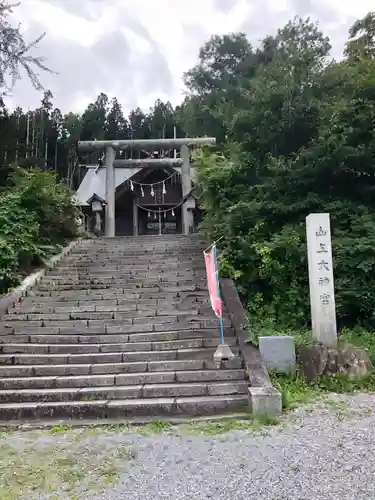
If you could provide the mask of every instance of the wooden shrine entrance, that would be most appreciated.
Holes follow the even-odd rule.
[[[215,138],[202,138],[102,141],[83,141],[78,144],[80,151],[105,151],[104,163],[90,169],[83,180],[76,194],[78,202],[93,212],[97,211],[97,228],[99,232],[104,225],[104,233],[106,237],[112,237],[116,235],[143,234],[157,235],[168,234],[189,234],[195,231],[195,215],[196,203],[193,193],[193,172],[195,168],[189,160],[192,147],[215,144]],[[134,160],[130,152],[134,150],[145,156]],[[104,224],[100,219],[104,214]]]
[[[176,234],[182,234],[182,226],[181,207],[174,207],[163,205],[156,205],[154,206],[148,206],[147,209],[139,207],[138,224],[138,235],[153,235]]]

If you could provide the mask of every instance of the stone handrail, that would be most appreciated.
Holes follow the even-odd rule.
[[[273,386],[265,364],[258,348],[250,342],[251,338],[251,334],[247,327],[248,322],[245,311],[239,297],[234,283],[232,279],[220,279],[220,287],[223,300],[231,320],[250,383],[249,390],[249,398],[250,404],[253,414],[264,414],[277,415],[281,413],[282,409],[282,398],[280,393]]]

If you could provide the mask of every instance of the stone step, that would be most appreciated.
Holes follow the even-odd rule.
[[[165,299],[207,297],[208,293],[207,289],[200,290],[172,291],[173,292],[165,291],[161,293],[160,288],[144,289],[129,290],[122,288],[114,290],[113,286],[110,290],[90,290],[88,289],[79,291],[73,290],[58,291],[54,290],[50,291],[44,291],[36,289],[28,293],[26,297],[37,299],[39,300],[39,297],[52,299],[66,302],[80,300],[92,300],[129,299],[145,299],[150,298]]]
[[[134,417],[143,417],[150,416],[154,418],[165,416],[180,415],[195,417],[209,415],[227,413],[243,410],[248,404],[247,395],[226,395],[224,396],[211,396],[168,398],[129,399],[108,401],[104,400],[37,403],[38,402],[0,404],[0,420],[5,421],[33,421],[41,419],[59,420],[64,419],[87,419],[91,418],[100,419],[126,419]]]
[[[146,333],[123,334],[85,335],[84,333],[78,334],[73,330],[68,334],[31,334],[33,335],[20,334],[0,335],[0,344],[18,343],[51,344],[95,344],[102,343],[106,344],[115,343],[125,343],[130,342],[134,343],[145,342],[150,343],[179,341],[193,339],[199,339],[204,341],[208,341],[219,338],[219,333],[218,329],[207,329],[203,330],[192,330],[156,332]],[[226,328],[225,335],[227,339],[232,339],[235,337],[233,328]],[[44,328],[39,330],[43,332]]]
[[[190,263],[186,265],[172,262],[167,265],[140,265],[137,263],[132,263],[129,265],[97,265],[92,269],[89,268],[92,266],[83,265],[60,265],[47,272],[47,276],[69,276],[73,274],[84,275],[91,275],[91,271],[95,271],[95,274],[99,275],[111,273],[118,273],[124,275],[134,275],[138,273],[148,275],[149,273],[156,274],[160,274],[169,273],[174,274],[197,273],[205,276],[206,270],[204,263],[193,265]]]
[[[204,371],[218,370],[218,368],[212,359],[188,359],[186,360],[129,362],[119,363],[110,362],[98,364],[64,364],[56,365],[52,364],[34,365],[0,365],[0,378],[53,377],[69,376],[71,377],[80,376],[131,373],[141,373],[147,372],[152,373],[169,372],[194,371],[201,373]],[[237,370],[242,369],[243,364],[241,359],[237,357],[229,361],[223,362],[220,367],[220,370]]]
[[[130,293],[140,289],[143,292],[162,293],[160,292],[173,293],[190,292],[203,291],[207,293],[207,289],[206,285],[193,285],[188,283],[179,285],[175,283],[154,283],[154,286],[147,281],[147,284],[142,286],[131,286],[131,284],[124,284],[115,287],[109,283],[107,284],[73,284],[57,285],[40,283],[38,286],[38,291],[49,291],[54,292],[58,291],[62,292],[80,290],[96,290],[96,294],[100,289],[104,294],[107,290],[111,290],[111,293]]]
[[[46,313],[42,312],[22,314],[21,312],[14,314],[10,310],[10,314],[4,316],[3,321],[4,323],[23,321],[31,322],[35,321],[42,326],[47,322],[52,322],[56,321],[61,322],[68,321],[83,320],[87,321],[96,320],[125,320],[133,319],[132,324],[136,323],[139,318],[152,318],[151,321],[155,319],[167,317],[172,318],[174,322],[177,318],[189,318],[198,316],[204,319],[210,319],[207,314],[202,315],[200,309],[194,308],[186,310],[170,307],[169,309],[156,307],[148,309],[130,309],[126,306],[118,306],[114,312],[111,308],[104,308],[100,311],[91,311],[87,312],[70,310],[66,312],[60,312]],[[207,312],[211,312],[209,308],[205,308]]]
[[[242,394],[246,394],[248,385],[246,381],[214,382],[181,383],[132,385],[128,386],[124,385],[107,385],[100,387],[93,386],[80,388],[75,387],[64,388],[36,389],[0,390],[0,404],[5,403],[48,402],[87,400],[108,400],[150,398],[165,398],[197,396],[237,395]]]
[[[4,343],[0,344],[0,352],[3,354],[66,354],[86,354],[93,353],[130,352],[161,351],[166,351],[178,349],[201,349],[207,347],[211,348],[217,347],[220,342],[219,335],[214,338],[210,338],[204,339],[200,338],[163,342],[128,342],[106,343],[51,343],[18,343],[14,342]],[[227,344],[235,346],[236,342],[236,337],[228,337]]]
[[[93,270],[85,269],[80,270],[71,268],[64,273],[61,269],[55,268],[47,273],[45,276],[49,279],[58,280],[72,280],[80,278],[91,280],[94,276],[97,279],[111,279],[115,277],[119,277],[129,279],[139,278],[146,279],[150,278],[151,279],[162,277],[191,279],[193,277],[197,277],[202,278],[206,277],[205,269],[201,268],[199,271],[193,268],[183,270],[177,269],[172,269],[168,267],[157,269],[146,269],[138,270],[133,267],[127,269],[125,268],[122,269],[106,266],[101,269],[97,267]]]
[[[212,359],[220,340],[218,320],[212,311],[208,293],[203,250],[205,246],[196,237],[161,237],[100,239],[81,242],[18,303],[14,304],[0,323],[0,419],[7,420],[94,418],[126,418],[148,416],[155,417],[172,415],[197,416],[231,412],[246,407],[248,386],[234,333],[229,316],[225,313],[224,321],[226,338],[236,357],[218,366]]]
[[[134,266],[138,266],[143,265],[143,269],[150,269],[162,267],[162,268],[166,269],[170,266],[175,268],[189,266],[196,267],[200,269],[204,269],[203,265],[204,263],[203,257],[199,256],[198,258],[191,257],[187,257],[183,259],[176,259],[164,257],[154,258],[148,255],[144,258],[138,257],[131,258],[118,256],[107,257],[106,255],[102,257],[80,258],[73,257],[69,260],[65,258],[62,263],[64,267],[80,269],[95,269],[108,266],[117,267],[127,267],[128,269]]]
[[[184,332],[168,332],[145,334],[123,335],[76,335],[73,333],[70,335],[18,335],[0,336],[0,350],[4,345],[15,344],[13,345],[27,344],[25,345],[34,344],[39,345],[50,344],[51,346],[62,345],[77,345],[96,344],[100,345],[117,344],[125,345],[129,343],[133,345],[150,345],[152,350],[162,350],[165,345],[177,346],[179,344],[187,346],[194,343],[198,343],[211,347],[216,346],[219,340],[219,331],[207,331],[207,334],[203,336],[199,335],[195,332],[186,332],[189,334],[184,336]],[[226,335],[227,344],[234,345],[236,338],[232,332],[231,335]]]
[[[102,334],[121,334],[146,333],[169,331],[214,329],[218,327],[218,321],[216,318],[204,319],[200,316],[191,316],[178,321],[178,317],[161,316],[152,318],[136,318],[105,320],[94,320],[90,321],[82,320],[58,321],[20,321],[0,322],[0,335],[23,334],[68,334],[72,333],[89,335]],[[223,323],[225,328],[231,328],[231,323],[229,319],[224,318]]]
[[[134,343],[146,342],[147,343],[180,341],[194,339],[202,339],[209,342],[211,339],[219,339],[219,329],[170,331],[156,332],[150,332],[126,334],[87,334],[87,331],[82,332],[70,331],[69,334],[61,334],[57,333],[51,334],[46,333],[44,329],[40,329],[42,333],[34,333],[30,335],[20,334],[0,335],[0,346],[3,344],[20,343],[49,344],[93,344],[102,343],[106,344],[117,343],[125,343],[129,342]],[[228,342],[232,339],[236,338],[232,327],[225,330],[225,336]]]
[[[123,373],[94,375],[72,376],[36,376],[12,378],[4,378],[0,379],[0,390],[12,390],[25,389],[29,390],[38,389],[65,388],[104,387],[111,385],[127,386],[151,384],[194,383],[228,381],[244,381],[244,374],[243,370],[233,369],[231,370],[177,371],[155,372]]]
[[[91,277],[85,277],[81,276],[77,278],[73,276],[66,278],[59,277],[59,278],[48,277],[44,278],[39,285],[39,289],[48,286],[53,286],[56,288],[64,287],[68,285],[72,287],[80,285],[85,285],[88,287],[102,285],[103,287],[114,284],[117,288],[132,285],[132,287],[150,288],[156,286],[168,286],[172,284],[176,286],[189,286],[200,285],[207,282],[206,276],[184,277],[171,276],[168,274],[163,275],[148,278],[142,277],[128,277],[119,275],[117,276],[110,276],[96,277],[91,275]]]
[[[138,305],[141,310],[145,305],[166,304],[172,305],[185,304],[210,304],[209,298],[207,292],[167,293],[147,292],[135,293],[137,292],[120,294],[118,293],[88,293],[84,291],[75,291],[75,293],[53,292],[42,292],[34,291],[33,295],[29,294],[20,301],[13,304],[15,308],[30,307],[58,306],[62,307],[91,306],[127,305],[131,306]]]
[[[186,255],[202,255],[204,247],[189,244],[188,242],[181,242],[177,245],[168,245],[163,244],[154,245],[150,244],[144,245],[99,245],[86,247],[78,246],[69,254],[68,258],[72,256],[84,256],[103,255],[105,256],[114,254],[121,255],[125,257],[138,257],[143,258],[147,255],[166,255],[172,258],[180,258]]]
[[[101,300],[95,301],[89,300],[66,304],[48,299],[35,302],[27,298],[8,310],[9,314],[36,314],[59,313],[73,313],[102,312],[125,312],[141,310],[145,310],[169,307],[179,310],[183,310],[196,307],[200,309],[205,309],[211,307],[209,299],[199,297],[195,299],[178,300],[152,299],[135,300],[119,299],[105,301]]]
[[[0,354],[0,365],[35,365],[86,364],[119,363],[142,361],[146,362],[157,361],[191,360],[212,359],[216,348],[206,348],[165,350],[155,351],[120,351],[95,353],[71,354],[67,353],[63,354],[33,354],[29,353],[13,354]],[[233,346],[232,351],[238,355],[238,348]],[[8,346],[3,345],[3,349]]]

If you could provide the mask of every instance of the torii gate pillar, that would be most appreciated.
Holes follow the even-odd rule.
[[[190,164],[190,154],[188,145],[182,145],[180,151],[182,161],[181,172],[182,194],[183,199],[189,195],[192,189],[191,169]],[[185,201],[182,206],[182,234],[188,235],[193,229],[193,213],[188,209],[188,205]]]
[[[107,204],[105,208],[105,236],[111,238],[115,237],[115,192],[116,188],[115,183],[115,172],[114,165],[115,155],[115,151],[113,147],[107,147],[105,156],[106,178],[106,198]]]

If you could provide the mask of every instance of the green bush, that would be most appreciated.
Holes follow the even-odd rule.
[[[35,169],[27,172],[21,169],[15,169],[8,190],[0,196],[0,293],[4,293],[19,283],[22,276],[35,266],[41,265],[44,259],[56,251],[58,247],[77,235],[77,209],[72,202],[72,193],[70,189],[61,183],[56,183],[54,175]]]
[[[38,221],[40,225],[39,236],[41,242],[46,243],[62,244],[67,240],[77,235],[77,223],[78,209],[72,202],[73,191],[63,182],[56,182],[56,178],[54,174],[48,172],[44,172],[35,168],[29,171],[20,168],[15,170],[12,176],[12,181],[17,191],[20,195],[22,206],[31,213],[35,213]]]
[[[211,241],[222,237],[219,246],[221,251],[220,262],[221,275],[234,278],[237,288],[253,322],[297,328],[304,328],[310,326],[310,312],[305,217],[312,212],[327,212],[331,214],[331,222],[337,313],[339,328],[359,324],[375,327],[375,215],[371,206],[364,206],[359,199],[354,200],[340,191],[340,184],[335,185],[336,193],[328,184],[329,197],[311,172],[311,194],[303,194],[299,183],[293,184],[293,176],[297,175],[296,165],[284,163],[285,171],[272,172],[272,179],[266,175],[256,183],[250,179],[259,168],[252,158],[245,156],[235,161],[210,154],[202,154],[196,158],[199,165],[199,195],[205,212],[203,229]],[[356,189],[360,179],[351,183],[352,194]],[[284,177],[289,177],[289,183],[285,184]],[[268,165],[262,165],[265,171]],[[367,186],[373,181],[367,180]]]

